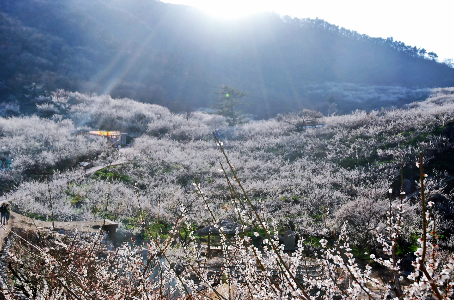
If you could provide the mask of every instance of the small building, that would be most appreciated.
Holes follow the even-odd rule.
[[[125,145],[126,143],[126,139],[127,133],[122,133],[119,131],[101,131],[97,130],[99,131],[89,131],[89,134],[93,135],[104,136],[108,138],[110,140],[113,145]]]
[[[84,134],[87,134],[106,137],[113,145],[125,145],[126,143],[126,139],[127,133],[122,133],[119,131],[107,131],[95,130],[92,130],[84,132]]]
[[[81,129],[79,130],[75,130],[71,133],[74,135],[90,135],[103,136],[109,139],[109,140],[112,144],[116,146],[119,145],[126,145],[127,143],[127,133],[122,133],[119,131],[111,131],[95,130],[91,130]]]

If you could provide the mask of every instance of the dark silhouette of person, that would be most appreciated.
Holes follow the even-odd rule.
[[[0,224],[2,225],[6,225],[7,219],[6,221],[7,212],[7,208],[5,203],[3,203],[0,208]]]

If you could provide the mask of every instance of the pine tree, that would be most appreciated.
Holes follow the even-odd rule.
[[[240,100],[242,98],[248,95],[250,92],[241,91],[227,85],[223,85],[220,90],[215,92],[218,96],[218,102],[215,107],[217,110],[217,114],[221,115],[227,118],[230,126],[233,126],[242,122],[242,112],[235,107],[239,106],[244,104],[244,101]]]

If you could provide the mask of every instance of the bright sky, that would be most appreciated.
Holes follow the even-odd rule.
[[[416,46],[437,53],[440,61],[446,58],[454,58],[454,0],[373,0],[230,0],[160,0],[163,2],[188,5],[196,7],[216,17],[227,19],[232,19],[267,10],[276,12],[282,15],[288,15],[299,18],[316,18],[323,19],[332,24],[366,34],[372,37],[393,38],[411,46]]]

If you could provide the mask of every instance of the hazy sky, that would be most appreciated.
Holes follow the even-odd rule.
[[[189,5],[197,7],[212,15],[222,18],[238,18],[256,12],[266,10],[274,11],[280,14],[301,18],[320,18],[330,23],[374,37],[392,37],[403,42],[408,45],[426,49],[428,53],[432,51],[438,54],[440,62],[446,58],[454,58],[454,0],[434,0],[428,1],[414,0],[410,1],[406,0],[315,0],[308,1],[304,0],[160,0],[163,2]]]

